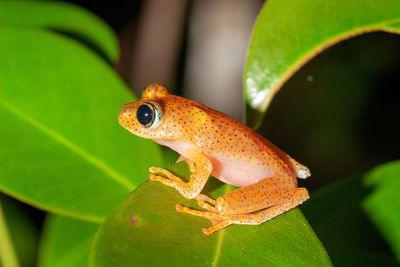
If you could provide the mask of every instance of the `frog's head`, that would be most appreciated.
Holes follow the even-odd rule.
[[[168,116],[164,116],[163,113],[171,98],[177,97],[176,96],[169,94],[166,88],[159,84],[150,84],[144,91],[141,99],[134,103],[126,103],[118,116],[118,120],[121,125],[129,131],[134,134],[141,137],[151,139],[174,139],[176,136],[176,132],[171,131],[168,121]]]

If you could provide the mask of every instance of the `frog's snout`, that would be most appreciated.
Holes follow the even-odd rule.
[[[129,127],[129,126],[134,118],[134,111],[133,104],[135,103],[126,103],[119,114],[118,119],[118,120],[121,125],[122,126],[126,128]]]

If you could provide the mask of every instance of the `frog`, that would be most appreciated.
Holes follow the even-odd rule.
[[[304,179],[311,175],[310,170],[292,158],[275,145],[238,120],[195,101],[169,93],[163,85],[155,83],[146,87],[142,94],[141,99],[136,102],[126,103],[117,117],[120,125],[135,135],[143,138],[150,139],[163,146],[169,147],[180,155],[177,162],[185,161],[189,167],[191,174],[188,183],[166,169],[159,167],[150,167],[149,180],[157,181],[174,188],[186,199],[194,199],[202,210],[195,209],[176,204],[175,208],[177,212],[185,213],[211,220],[212,226],[201,229],[205,235],[209,235],[226,227],[234,224],[243,225],[259,225],[298,206],[310,197],[306,188],[298,187],[297,178]],[[214,199],[201,192],[211,175],[224,183],[238,187],[237,189]]]

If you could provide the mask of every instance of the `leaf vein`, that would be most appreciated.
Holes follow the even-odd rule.
[[[63,145],[80,156],[84,159],[98,168],[125,187],[130,190],[131,190],[135,187],[127,178],[120,174],[105,163],[88,152],[81,148],[65,137],[41,123],[36,120],[30,116],[14,106],[3,101],[0,101],[0,104],[6,109],[20,118],[24,121],[31,125],[50,137],[57,142]]]

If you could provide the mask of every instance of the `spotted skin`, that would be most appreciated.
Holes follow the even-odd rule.
[[[236,120],[224,114],[214,110],[194,101],[170,94],[164,86],[157,84],[151,84],[145,90],[140,101],[125,104],[118,118],[120,124],[135,135],[153,140],[158,143],[170,147],[181,155],[178,161],[186,161],[192,172],[189,182],[185,182],[165,169],[154,167],[150,168],[149,180],[159,181],[166,185],[176,188],[185,198],[197,200],[199,206],[208,211],[194,210],[177,204],[176,211],[186,213],[212,220],[213,226],[203,229],[204,234],[210,234],[232,224],[247,224],[254,225],[262,223],[295,207],[310,197],[305,188],[297,188],[297,178],[307,178],[310,174],[308,168],[300,164],[267,140]],[[201,193],[207,181],[210,174],[224,182],[242,187],[214,200]],[[138,107],[145,103],[151,103],[155,108],[159,118],[151,127],[142,125],[137,119],[136,114]]]
[[[176,209],[178,212],[187,213],[196,216],[202,217],[210,220],[214,224],[210,227],[202,229],[204,234],[209,235],[232,224],[258,225],[275,217],[297,206],[309,198],[308,191],[304,188],[296,188],[294,189],[281,189],[269,191],[268,195],[272,198],[266,200],[267,205],[271,205],[271,207],[257,213],[249,213],[225,215],[214,211],[200,211],[184,207],[178,204],[176,205]],[[280,203],[282,204],[275,204]]]

